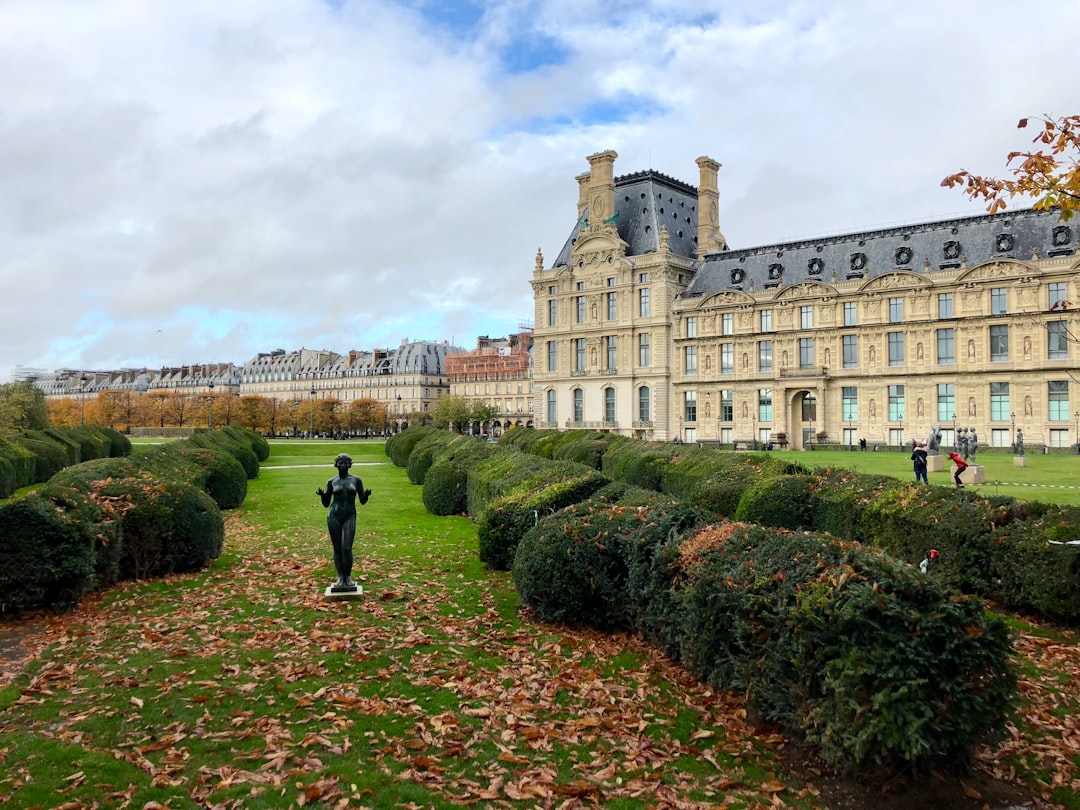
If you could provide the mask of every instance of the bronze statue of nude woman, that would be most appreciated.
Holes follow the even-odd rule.
[[[351,474],[352,458],[343,452],[336,457],[335,466],[338,470],[338,476],[329,479],[325,490],[321,488],[316,490],[324,506],[328,507],[327,523],[333,547],[334,562],[338,578],[330,590],[335,591],[356,591],[357,587],[351,576],[353,561],[353,548],[357,517],[356,500],[365,505],[371,494],[371,489],[364,489],[361,479]]]

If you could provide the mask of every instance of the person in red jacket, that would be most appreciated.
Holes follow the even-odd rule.
[[[955,466],[954,473],[954,478],[957,488],[963,488],[964,486],[961,480],[961,476],[963,472],[969,465],[956,451],[948,453],[948,456]]]

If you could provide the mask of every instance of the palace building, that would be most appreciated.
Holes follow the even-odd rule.
[[[651,170],[615,178],[613,150],[589,156],[590,170],[578,177],[577,224],[550,268],[538,252],[532,280],[535,305],[535,422],[541,427],[601,429],[642,438],[804,448],[812,443],[898,445],[925,439],[935,425],[950,446],[959,428],[975,430],[981,444],[1008,448],[1021,428],[1027,444],[1061,448],[1077,444],[1080,430],[1080,380],[1077,376],[1077,224],[1062,221],[1057,213],[1024,210],[732,250],[719,230],[718,162],[700,157],[698,188]]]

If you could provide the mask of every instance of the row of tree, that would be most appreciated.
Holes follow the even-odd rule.
[[[347,402],[331,397],[311,400],[284,400],[256,395],[185,393],[170,391],[104,391],[92,396],[59,398],[46,401],[31,383],[0,386],[0,391],[13,387],[11,413],[34,413],[33,419],[13,420],[13,427],[73,426],[84,423],[98,424],[126,432],[133,428],[175,428],[237,425],[268,435],[334,434],[343,432],[357,434],[396,431],[408,426],[431,425],[461,433],[476,432],[499,418],[498,410],[490,404],[452,396],[441,398],[430,413],[389,414],[383,403],[372,399],[360,399]],[[3,417],[5,398],[0,395],[0,421]]]

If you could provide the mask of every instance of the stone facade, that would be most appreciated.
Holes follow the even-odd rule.
[[[1055,212],[1019,211],[730,251],[718,228],[717,162],[699,157],[699,189],[653,172],[613,178],[614,151],[590,156],[591,171],[579,177],[578,223],[555,263],[547,269],[538,254],[532,280],[536,313],[535,411],[537,426],[599,429],[648,438],[752,445],[771,442],[799,449],[816,442],[895,445],[926,439],[933,425],[942,428],[942,445],[952,445],[959,426],[976,430],[982,445],[1008,447],[1020,427],[1029,443],[1065,448],[1076,443],[1080,419],[1080,382],[1074,375],[1078,357],[1077,225],[1062,222]]]
[[[507,428],[533,427],[533,400],[532,359],[533,337],[531,329],[524,329],[506,338],[479,337],[476,350],[447,355],[446,363],[451,395],[464,398],[475,404],[483,403],[494,408],[497,415],[490,423],[473,426],[482,435],[499,435]]]

